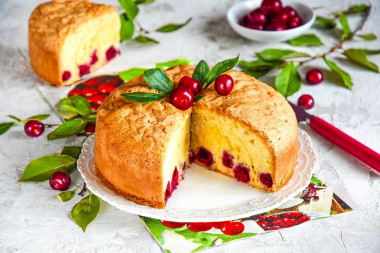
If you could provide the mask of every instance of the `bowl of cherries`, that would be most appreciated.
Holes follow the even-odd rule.
[[[267,0],[257,0],[253,1],[243,1],[232,6],[227,13],[227,18],[230,25],[239,35],[251,40],[264,42],[275,41],[285,41],[291,39],[300,35],[311,27],[315,20],[316,16],[312,9],[303,3],[295,1]]]

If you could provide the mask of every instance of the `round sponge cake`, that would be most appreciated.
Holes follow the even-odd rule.
[[[283,96],[269,86],[241,72],[231,70],[227,72],[234,80],[236,86],[228,96],[221,96],[215,91],[213,83],[203,92],[204,98],[193,104],[192,108],[185,111],[175,108],[170,102],[168,97],[156,102],[144,104],[132,102],[123,98],[120,94],[132,92],[156,92],[148,87],[142,75],[124,84],[113,92],[98,109],[95,137],[95,162],[98,175],[108,186],[128,199],[138,203],[164,209],[167,200],[183,178],[185,171],[190,166],[190,157],[195,156],[195,161],[206,166],[210,169],[248,184],[253,187],[276,192],[287,183],[293,174],[298,152],[297,122],[294,112]],[[192,76],[195,66],[179,65],[164,71],[177,87],[181,76]]]

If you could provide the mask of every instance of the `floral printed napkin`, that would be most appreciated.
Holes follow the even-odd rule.
[[[186,252],[195,252],[235,240],[254,236],[275,230],[284,229],[294,226],[319,218],[326,217],[346,212],[353,210],[321,181],[313,176],[309,185],[303,192],[276,208],[270,211],[249,217],[231,221],[199,223],[183,223],[166,221],[145,217],[140,217],[152,235],[164,251],[173,253]]]

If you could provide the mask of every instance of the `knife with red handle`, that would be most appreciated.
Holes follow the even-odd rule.
[[[380,172],[380,154],[371,149],[348,135],[324,120],[316,116],[309,114],[303,109],[298,106],[293,104],[289,102],[295,112],[298,122],[303,121],[309,124],[312,129],[321,135],[346,151],[377,171]]]

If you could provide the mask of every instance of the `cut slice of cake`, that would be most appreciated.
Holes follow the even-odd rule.
[[[36,74],[46,81],[57,86],[68,85],[78,80],[85,75],[94,71],[119,55],[120,26],[120,21],[116,7],[92,3],[86,0],[78,0],[68,1],[52,1],[41,4],[35,8],[30,17],[28,35],[30,62]]]

